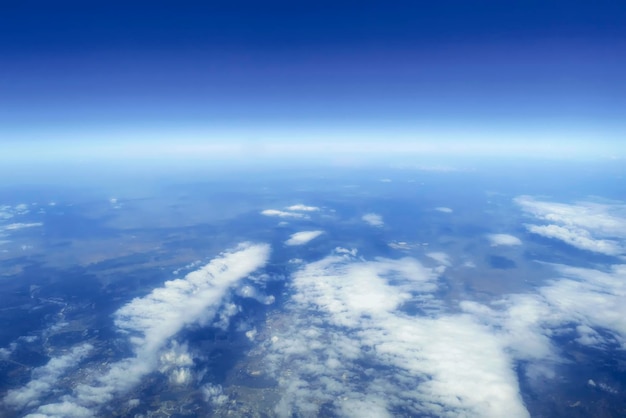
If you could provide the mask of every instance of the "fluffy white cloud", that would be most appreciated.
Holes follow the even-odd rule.
[[[291,235],[289,239],[284,244],[291,246],[296,246],[303,245],[323,234],[325,232],[318,230],[314,231],[304,231],[295,233]]]
[[[318,211],[321,209],[318,207],[312,206],[308,206],[301,204],[297,204],[285,208],[288,210],[293,211],[302,211],[309,212]]]
[[[282,330],[276,328],[267,349],[265,363],[279,382],[283,396],[276,408],[277,415],[287,417],[294,413],[306,416],[319,416],[321,404],[331,405],[342,416],[355,417],[370,416],[391,417],[398,411],[405,415],[431,415],[447,417],[529,417],[520,397],[512,362],[500,338],[487,326],[480,323],[470,315],[444,315],[431,293],[436,289],[436,272],[423,266],[413,259],[362,261],[345,252],[335,254],[305,266],[293,276],[294,295],[287,315],[291,322]],[[432,313],[431,317],[410,315],[402,308],[408,305],[419,305],[421,310]]]
[[[177,385],[185,385],[191,382],[193,378],[191,367],[194,363],[191,355],[186,344],[180,344],[173,340],[170,347],[162,352],[159,358],[159,370],[160,372],[168,375],[170,383]]]
[[[369,213],[362,216],[362,220],[368,223],[369,225],[377,227],[382,227],[384,224],[382,217],[383,216],[373,213]]]
[[[568,204],[535,200],[529,196],[520,196],[514,200],[523,210],[537,219],[549,223],[545,225],[527,225],[527,229],[531,232],[545,237],[557,239],[578,248],[608,255],[615,255],[624,254],[626,250],[621,242],[626,238],[626,205],[620,204],[603,204],[591,202],[578,202],[574,204]]]
[[[224,395],[221,385],[215,385],[207,384],[201,387],[201,391],[205,400],[214,406],[220,406],[224,404],[228,401],[228,396]]]
[[[20,409],[33,406],[39,404],[41,398],[49,394],[55,387],[59,378],[61,378],[69,369],[74,367],[89,354],[93,347],[87,343],[73,348],[67,353],[50,359],[46,365],[33,369],[31,376],[31,380],[23,387],[18,389],[10,390],[4,398],[4,402],[13,408]]]
[[[515,246],[523,244],[520,239],[512,235],[506,234],[488,234],[487,237],[490,242],[491,246]]]
[[[273,217],[290,218],[307,218],[307,216],[301,213],[290,212],[273,209],[262,210],[261,214],[267,216]]]
[[[166,343],[186,326],[195,323],[206,323],[215,317],[225,295],[236,283],[264,265],[269,258],[270,246],[263,244],[246,244],[241,245],[234,250],[222,254],[203,267],[188,274],[183,278],[165,282],[162,287],[154,289],[150,294],[133,300],[115,312],[115,323],[119,330],[129,335],[134,351],[134,356],[114,363],[103,373],[94,373],[90,380],[77,385],[72,394],[65,397],[62,403],[41,406],[36,412],[45,415],[50,411],[71,406],[78,408],[95,408],[112,400],[115,394],[125,392],[139,383],[143,377],[159,368],[170,373],[170,381],[178,385],[190,381],[189,358],[185,348],[174,344],[167,350]]]

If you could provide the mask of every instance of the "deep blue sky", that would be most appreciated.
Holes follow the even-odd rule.
[[[626,7],[622,2],[538,1],[325,2],[321,1],[255,2],[122,2],[100,1],[62,2],[4,1],[0,18],[0,133],[3,141],[45,140],[49,144],[69,138],[85,144],[114,137],[119,141],[162,142],[185,140],[218,143],[231,140],[257,140],[312,141],[314,136],[329,135],[340,142],[342,133],[352,140],[382,141],[388,131],[404,141],[476,140],[483,135],[486,141],[556,141],[609,142],[618,148],[624,134],[626,103]]]

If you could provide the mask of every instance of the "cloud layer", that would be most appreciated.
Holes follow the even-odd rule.
[[[413,415],[428,414],[453,417],[528,417],[520,396],[511,358],[507,354],[501,339],[470,315],[444,315],[431,293],[437,289],[435,271],[424,267],[414,259],[363,261],[343,251],[307,265],[295,274],[293,281],[294,294],[288,315],[292,325],[273,335],[266,354],[266,365],[278,379],[283,395],[275,410],[279,416],[290,417],[294,413],[306,416],[320,415],[320,405],[330,404],[336,413],[346,417]],[[407,306],[418,306],[422,312],[431,312],[428,316],[411,314]]]

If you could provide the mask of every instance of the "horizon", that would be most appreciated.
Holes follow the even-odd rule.
[[[305,4],[238,2],[226,5],[189,3],[173,10],[162,4],[86,5],[78,3],[10,5],[0,19],[0,89],[0,136],[5,147],[4,159],[33,160],[76,157],[77,150],[86,155],[102,153],[116,159],[125,143],[138,159],[159,149],[164,156],[206,149],[208,154],[223,146],[223,158],[238,159],[242,154],[231,147],[262,149],[279,158],[302,153],[325,154],[314,143],[330,144],[330,151],[350,154],[350,144],[377,154],[389,144],[400,153],[433,155],[512,156],[551,158],[622,158],[626,157],[625,85],[622,78],[626,65],[626,29],[619,23],[626,14],[616,3],[590,5],[583,2],[517,2],[505,5],[448,2],[427,5],[401,2],[384,8],[372,3]]]

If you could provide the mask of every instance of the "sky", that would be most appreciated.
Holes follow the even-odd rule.
[[[617,1],[521,1],[353,2],[323,1],[257,2],[251,1],[159,2],[39,2],[26,0],[3,5],[0,21],[0,140],[5,146],[4,159],[51,160],[66,157],[84,159],[90,156],[133,157],[160,155],[209,155],[276,154],[371,153],[464,154],[550,156],[594,155],[605,158],[625,156],[626,64],[626,8]]]

